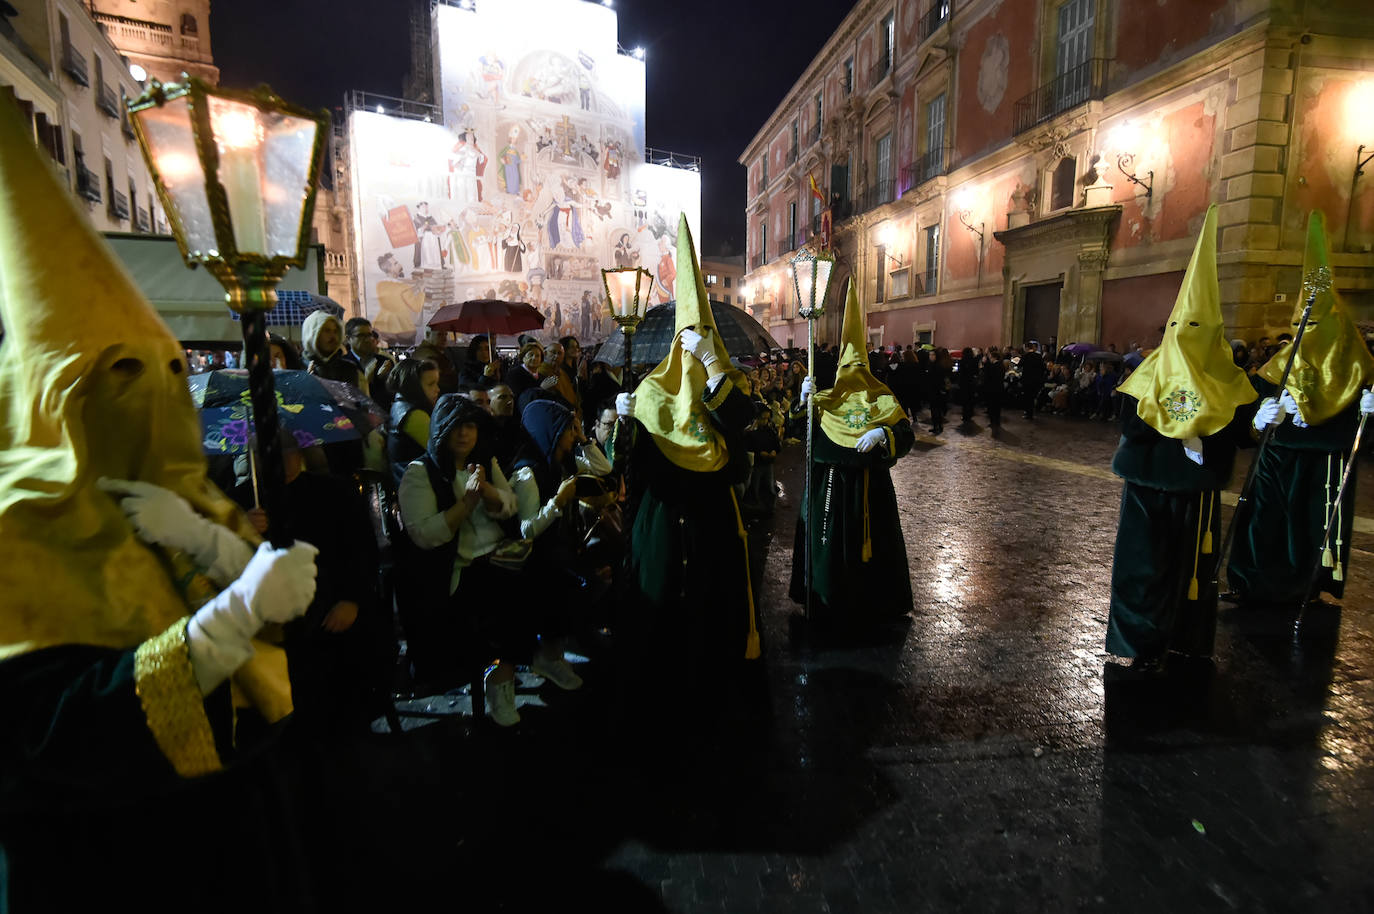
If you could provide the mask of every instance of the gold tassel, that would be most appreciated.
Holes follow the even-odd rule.
[[[737,497],[733,487],[729,488],[737,520],[738,532],[741,540],[744,545],[746,581],[747,589],[749,614],[748,618],[749,628],[746,640],[745,659],[758,659],[761,655],[760,637],[756,625],[755,605],[752,588],[752,583],[748,561],[747,531],[743,523]]]
[[[1331,498],[1330,488],[1331,470],[1331,456],[1328,455],[1327,465],[1326,486],[1326,498],[1324,506],[1324,516],[1329,518],[1331,510],[1330,498]],[[1322,558],[1322,566],[1326,568],[1332,568],[1335,564],[1335,562],[1328,538],[1324,543]]]
[[[863,541],[861,555],[861,560],[865,563],[869,562],[872,556],[872,548],[869,509],[868,489],[869,485],[869,470],[865,468],[863,474]]]
[[[1207,519],[1203,525],[1204,529],[1202,536],[1200,550],[1202,554],[1211,554],[1213,550],[1212,532],[1210,528],[1211,521],[1214,508],[1214,501],[1210,496],[1207,500]]]
[[[1197,546],[1195,557],[1193,573],[1189,583],[1187,598],[1190,601],[1197,601],[1199,593],[1199,587],[1197,575],[1197,571],[1201,546],[1203,499],[1207,499],[1208,493],[1203,492],[1199,504],[1198,532],[1195,542]]]

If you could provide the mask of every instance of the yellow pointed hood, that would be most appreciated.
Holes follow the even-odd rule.
[[[875,428],[892,426],[908,417],[889,388],[871,373],[868,360],[866,333],[866,313],[858,298],[852,276],[848,283],[846,302],[842,325],[841,353],[834,387],[815,394],[815,402],[820,411],[820,428],[830,440],[843,447],[854,448],[862,434]]]
[[[95,487],[99,476],[144,480],[175,490],[211,519],[247,533],[238,509],[207,481],[198,419],[187,390],[184,352],[89,223],[10,107],[0,104],[0,318],[6,333],[0,355],[0,536],[7,552],[0,566],[0,659],[53,645],[82,644],[127,650],[158,634],[188,612],[188,594],[174,583],[170,564],[181,559],[143,545],[111,496]]]
[[[1310,213],[1303,267],[1304,290],[1294,307],[1291,332],[1295,335],[1309,294],[1308,281],[1318,271],[1325,269],[1327,282],[1312,285],[1317,292],[1307,326],[1295,357],[1287,385],[1305,421],[1314,425],[1325,422],[1347,409],[1374,380],[1374,361],[1362,336],[1329,280],[1331,274],[1324,215],[1320,210]],[[1259,370],[1260,376],[1276,385],[1280,382],[1289,356],[1291,343],[1287,343]]]
[[[697,360],[683,353],[680,340],[683,329],[694,328],[713,349],[719,364],[727,367],[729,382],[748,390],[741,372],[732,368],[727,351],[716,327],[686,217],[681,214],[677,234],[675,296],[675,333],[670,352],[636,389],[635,417],[654,436],[655,442],[667,458],[677,465],[689,470],[707,472],[721,469],[728,459],[725,444],[711,423],[703,401],[708,372]]]
[[[1237,407],[1253,401],[1257,396],[1244,371],[1235,365],[1232,350],[1225,336],[1216,266],[1216,204],[1209,208],[1161,342],[1120,387],[1120,391],[1138,399],[1137,415],[1163,436],[1179,440],[1216,434],[1232,420]]]

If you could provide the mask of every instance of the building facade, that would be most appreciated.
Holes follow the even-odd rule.
[[[870,340],[884,344],[924,341],[947,347],[1045,341],[1154,345],[1169,313],[1207,206],[1220,203],[1219,269],[1224,312],[1235,337],[1270,336],[1287,326],[1300,288],[1304,229],[1310,209],[1327,213],[1337,287],[1363,317],[1374,309],[1374,189],[1359,167],[1374,148],[1366,111],[1374,110],[1374,18],[1359,0],[1312,4],[1286,0],[860,0],[739,158],[747,171],[748,283],[755,307],[766,312],[776,337],[806,333],[788,289],[787,262],[799,246],[817,247],[828,217],[838,266],[821,338],[837,340],[842,283],[852,275],[869,307]]]
[[[728,256],[701,257],[701,267],[709,299],[726,303],[743,308],[746,304],[743,286],[743,278],[745,271],[745,259],[743,255]]]
[[[124,58],[78,0],[14,0],[15,16],[0,15],[0,88],[9,88],[30,121],[36,142],[45,149],[58,167],[71,191],[83,202],[96,228],[107,232],[166,232],[166,223],[124,105],[126,99],[140,94],[143,88],[134,79]]]
[[[134,65],[142,67],[149,77],[165,82],[178,82],[183,72],[216,86],[219,80],[219,69],[214,66],[210,38],[210,0],[89,0],[90,17],[106,31],[111,42]]]

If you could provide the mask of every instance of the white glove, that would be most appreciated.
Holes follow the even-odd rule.
[[[1277,399],[1271,397],[1264,399],[1256,411],[1253,421],[1253,425],[1255,429],[1262,431],[1268,426],[1280,421],[1284,413],[1283,408]]]
[[[99,488],[119,499],[119,505],[142,540],[185,552],[216,583],[222,585],[237,578],[253,557],[253,547],[234,532],[196,513],[189,503],[175,492],[147,482],[102,478],[96,481]]]
[[[1186,439],[1182,443],[1186,458],[1200,466],[1203,464],[1203,444],[1200,438],[1195,437]]]
[[[558,386],[559,380],[558,376],[551,376],[541,381],[539,386],[546,391],[552,390]]]
[[[1367,390],[1362,393],[1360,401],[1360,412],[1367,415],[1374,412],[1374,390]]]
[[[688,327],[681,332],[681,340],[682,348],[698,360],[704,367],[708,367],[716,361],[716,354],[710,345],[706,343],[703,336]]]
[[[887,438],[885,430],[881,428],[876,428],[865,433],[859,439],[856,445],[856,450],[861,453],[866,453],[872,450],[876,447],[881,447],[885,448]]]
[[[266,542],[261,546],[237,579],[197,611],[187,626],[187,639],[189,658],[202,694],[208,695],[253,655],[251,640],[267,622],[287,622],[304,613],[314,597],[316,586],[315,547],[307,543],[297,542],[285,549],[276,549]]]
[[[1296,402],[1287,389],[1285,389],[1280,396],[1279,401],[1284,410],[1292,416],[1293,425],[1300,428],[1304,428],[1309,425],[1303,418]]]
[[[815,389],[815,378],[809,375],[804,377],[800,387],[800,396],[803,403],[808,402]]]
[[[629,418],[633,416],[635,404],[635,395],[632,393],[622,392],[616,396],[615,404],[617,415],[621,418]]]

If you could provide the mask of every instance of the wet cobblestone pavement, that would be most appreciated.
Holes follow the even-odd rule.
[[[916,605],[911,620],[842,646],[813,640],[785,592],[802,470],[800,448],[785,453],[777,472],[788,494],[771,523],[752,531],[762,564],[757,584],[765,653],[731,691],[710,734],[683,726],[665,749],[616,719],[612,681],[594,648],[581,693],[542,695],[549,708],[524,708],[520,731],[472,734],[451,720],[363,748],[362,765],[397,773],[372,785],[379,827],[417,837],[395,880],[512,911],[561,906],[604,911],[745,912],[1088,911],[1374,911],[1374,706],[1369,523],[1358,521],[1344,604],[1310,611],[1302,639],[1292,639],[1293,609],[1239,610],[1223,604],[1214,669],[1174,669],[1164,683],[1104,680],[1107,597],[1121,484],[1108,472],[1116,426],[1054,417],[1027,422],[1011,415],[1000,430],[950,424],[938,438],[925,434],[894,470]],[[1374,518],[1374,484],[1363,486],[1359,517]]]

